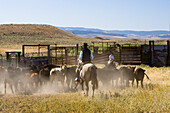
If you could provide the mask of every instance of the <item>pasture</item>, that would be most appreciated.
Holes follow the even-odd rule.
[[[95,93],[94,99],[92,99],[91,94],[92,88],[90,87],[89,97],[84,97],[81,91],[77,92],[64,92],[48,93],[51,91],[56,90],[52,88],[54,87],[49,88],[47,93],[37,93],[29,95],[25,95],[21,94],[16,95],[9,94],[5,95],[1,94],[0,97],[0,112],[56,112],[117,112],[122,112],[120,113],[129,112],[170,112],[170,67],[160,67],[160,68],[146,66],[145,65],[136,66],[142,68],[146,70],[146,74],[150,77],[151,81],[147,80],[145,76],[144,81],[144,88],[142,89],[140,83],[138,89],[136,86],[136,80],[134,86],[135,87],[131,87],[131,83],[129,88],[119,89],[108,87],[104,88],[99,81],[99,89]],[[101,68],[103,66],[97,65],[97,67]]]

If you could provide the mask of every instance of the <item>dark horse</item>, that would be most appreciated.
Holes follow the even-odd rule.
[[[88,96],[89,86],[89,82],[91,81],[92,82],[92,86],[93,92],[92,97],[94,97],[94,90],[98,88],[97,72],[96,68],[97,70],[97,68],[94,64],[90,63],[89,63],[87,64],[86,64],[83,66],[81,72],[79,66],[78,67],[76,70],[76,73],[79,74],[80,74],[80,79],[81,79],[80,83],[82,86],[82,90],[84,91],[84,84],[85,82],[86,90],[86,94],[85,92],[83,93],[87,96]],[[75,88],[77,88],[77,85],[79,84],[77,84]]]

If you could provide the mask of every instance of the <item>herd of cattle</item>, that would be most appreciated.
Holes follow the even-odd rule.
[[[32,91],[36,92],[41,86],[46,85],[59,85],[59,83],[63,86],[67,87],[67,89],[74,89],[75,85],[75,81],[74,81],[77,75],[76,70],[77,66],[68,67],[66,66],[61,67],[53,65],[45,65],[37,67],[33,65],[27,68],[15,68],[11,66],[10,67],[6,67],[0,66],[0,84],[4,86],[4,91],[2,92],[6,93],[8,87],[9,88],[11,89],[12,93],[25,92],[29,91],[34,92]],[[138,88],[138,82],[141,81],[141,87],[143,87],[143,80],[145,75],[149,80],[149,78],[145,73],[145,69],[140,68],[134,69],[137,67],[120,67],[118,70],[117,68],[109,69],[106,65],[106,67],[97,69],[97,79],[102,83],[104,87],[112,86],[113,87],[129,87],[129,81],[132,81],[132,87],[135,79],[136,79],[137,85]]]

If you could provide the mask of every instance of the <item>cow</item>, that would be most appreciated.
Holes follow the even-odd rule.
[[[131,79],[132,83],[132,87],[133,87],[135,76],[135,75],[134,71],[136,67],[120,67],[119,70],[121,74],[121,80],[122,86],[126,80],[126,87],[129,87],[129,82]]]
[[[60,81],[63,87],[64,85],[65,77],[63,73],[63,71],[61,67],[60,68],[56,67],[58,68],[52,68],[50,72],[50,83],[53,84],[56,82],[59,82]]]
[[[76,77],[76,70],[77,66],[74,66],[70,67],[64,66],[63,73],[65,75],[66,79],[66,83],[69,89],[70,87],[72,89],[73,88],[73,84]]]
[[[118,82],[120,77],[120,73],[118,69],[110,70],[111,69],[107,69],[103,68],[105,69],[100,69],[98,68],[97,70],[98,80],[102,82],[103,86],[107,87],[111,85],[109,83],[113,82],[112,83],[113,86],[114,84],[114,80],[116,82],[115,87],[119,86],[118,85]]]
[[[137,84],[137,88],[138,86],[138,82],[141,81],[141,86],[143,89],[143,83],[144,75],[146,75],[147,79],[151,80],[150,79],[146,74],[145,71],[147,71],[141,68],[137,68],[135,72],[135,77]]]

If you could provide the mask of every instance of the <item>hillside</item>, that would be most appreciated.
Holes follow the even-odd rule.
[[[165,39],[169,38],[169,31],[162,30],[150,31],[140,31],[124,30],[106,30],[91,28],[75,27],[58,27],[61,29],[72,32],[74,34],[79,36],[88,38],[99,37],[110,39],[119,39],[117,40],[124,39],[149,39],[147,40],[154,39]]]
[[[4,50],[11,48],[16,49],[14,48],[21,49],[21,45],[26,44],[68,44],[74,44],[82,42],[89,42],[90,40],[88,39],[79,37],[71,33],[66,32],[56,27],[49,25],[42,25],[24,24],[8,24],[4,25],[0,25],[0,43],[1,49],[6,49]]]

